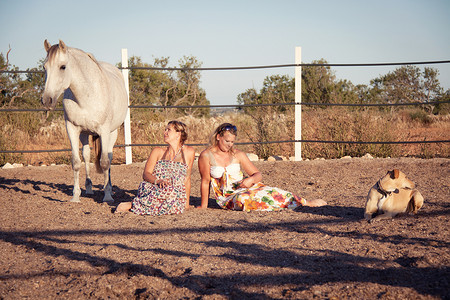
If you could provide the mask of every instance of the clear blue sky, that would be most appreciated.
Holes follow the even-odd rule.
[[[109,0],[0,0],[0,52],[5,54],[11,45],[10,63],[22,69],[37,67],[39,60],[45,57],[43,42],[46,38],[53,44],[62,39],[67,45],[93,53],[97,59],[115,64],[121,61],[121,48],[127,48],[129,54],[141,57],[144,62],[152,63],[155,57],[170,57],[170,65],[175,67],[184,55],[192,55],[203,63],[203,67],[250,66],[294,63],[294,51],[296,46],[302,46],[302,61],[306,63],[323,58],[330,63],[366,63],[450,60],[450,0],[382,0],[376,1],[354,0],[318,0],[314,1],[288,0],[226,0],[146,1],[129,0],[125,1]],[[259,90],[265,77],[274,74],[287,74],[294,77],[294,68],[235,71],[203,71],[201,85],[212,104],[234,104],[238,94],[253,86]],[[377,67],[334,67],[337,77],[349,80],[355,84],[369,84],[369,81],[394,69]],[[446,89],[450,88],[450,64],[430,66],[440,70],[440,84]]]

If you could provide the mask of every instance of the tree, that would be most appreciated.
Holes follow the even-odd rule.
[[[211,103],[206,98],[206,93],[200,86],[200,81],[201,75],[199,70],[193,70],[202,66],[201,63],[194,57],[185,56],[179,60],[179,67],[183,70],[177,70],[177,83],[174,88],[174,93],[172,99],[174,104],[170,104],[175,106],[184,105],[192,106],[199,105],[208,105]],[[209,108],[189,108],[185,109],[180,109],[180,111],[192,115],[209,116]]]
[[[423,73],[418,67],[409,65],[400,67],[389,73],[380,77],[371,80],[372,92],[372,99],[377,103],[407,103],[430,102],[435,100],[441,95],[443,91],[437,78],[439,73],[436,69],[425,67]],[[430,105],[427,110],[432,110],[432,106]]]
[[[10,79],[7,73],[0,73],[0,106],[4,106],[7,101],[8,97],[10,83]],[[7,69],[8,65],[8,59],[4,57],[3,53],[0,53],[0,70],[3,71]]]
[[[438,114],[445,115],[450,113],[450,103],[439,103],[435,105],[434,106],[433,114]],[[443,93],[439,96],[438,96],[436,100],[439,102],[449,102],[450,100],[450,89],[447,89],[446,92]]]
[[[0,107],[6,107],[35,108],[40,106],[40,99],[44,86],[44,76],[42,72],[40,72],[44,60],[42,59],[39,63],[39,68],[26,69],[31,73],[26,73],[25,78],[23,75],[16,73],[1,73],[0,80]],[[1,52],[0,55],[0,70],[4,71],[9,69],[11,71],[18,71],[17,67],[9,65],[9,61],[8,56],[11,50],[10,48],[5,58]]]
[[[295,83],[294,79],[287,75],[273,75],[265,78],[261,89],[259,93],[253,88],[246,91],[238,95],[237,100],[238,104],[263,104],[286,103],[293,103],[295,100]],[[274,106],[275,112],[285,113],[283,112],[293,111],[293,106],[281,105],[279,106]],[[247,107],[243,110],[248,113],[252,113],[260,108],[251,107]]]
[[[195,57],[185,57],[180,60],[180,68],[184,69],[176,71],[168,70],[150,69],[153,68],[167,68],[169,61],[169,57],[155,58],[153,65],[147,63],[143,63],[140,57],[133,56],[129,60],[129,66],[131,67],[130,80],[130,101],[132,105],[147,105],[151,104],[161,106],[177,106],[184,105],[188,106],[199,105],[209,105],[209,101],[206,98],[206,93],[199,86],[201,76],[199,70],[192,70],[192,68],[196,68],[201,65]],[[179,113],[194,115],[209,115],[209,108],[183,108],[178,110]]]
[[[349,80],[337,80],[336,77],[329,66],[321,66],[328,63],[323,59],[311,63],[320,65],[306,66],[302,67],[302,102],[307,103],[357,103],[361,101],[360,98],[361,87],[355,87]],[[249,89],[238,96],[237,100],[238,104],[258,104],[281,103],[293,103],[295,100],[295,79],[285,75],[273,75],[265,78],[262,89],[258,92],[253,89]],[[281,112],[293,111],[293,106],[278,106],[276,111]],[[254,109],[246,109],[245,112],[254,111]]]
[[[162,98],[165,98],[165,91],[169,89],[174,84],[171,75],[171,71],[164,71],[149,69],[144,69],[155,67],[162,68],[167,67],[168,62],[168,58],[155,59],[153,65],[142,62],[140,57],[133,56],[129,58],[128,64],[131,69],[130,72],[130,105],[146,105],[150,104],[159,105],[164,105]]]
[[[334,74],[329,66],[303,66],[302,69],[302,102],[309,103],[331,103],[336,78]],[[312,61],[312,64],[326,64],[327,60],[321,59],[316,61]]]
[[[312,64],[318,64],[313,66],[306,66],[302,67],[302,102],[309,103],[359,103],[359,92],[361,87],[357,88],[349,80],[337,80],[334,71],[333,72],[329,66],[322,66],[328,62],[323,59],[312,62]]]

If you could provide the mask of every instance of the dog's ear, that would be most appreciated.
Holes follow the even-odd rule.
[[[397,169],[393,169],[390,173],[392,179],[396,179],[399,178],[399,170]]]
[[[394,170],[390,171],[389,171],[386,173],[390,175],[388,176],[392,179],[395,179],[394,174]]]
[[[395,169],[393,170],[394,176],[395,179],[399,178],[399,170],[397,169]]]

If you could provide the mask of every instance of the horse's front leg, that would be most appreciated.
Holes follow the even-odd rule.
[[[102,135],[101,138],[102,151],[101,155],[100,164],[102,168],[104,176],[104,195],[103,202],[111,202],[115,200],[111,197],[113,193],[112,188],[110,172],[110,168],[113,155],[113,147],[117,138],[117,130],[114,130],[113,132]]]
[[[81,165],[81,160],[79,156],[79,147],[80,129],[71,123],[66,120],[66,128],[71,145],[72,153],[72,165],[74,176],[73,198],[69,201],[74,202],[80,202],[81,189],[79,183],[79,172]]]
[[[83,159],[85,163],[86,177],[85,184],[86,194],[91,195],[93,195],[92,182],[90,178],[90,153],[89,138],[89,134],[82,132],[80,135],[80,140],[82,144],[82,151]]]

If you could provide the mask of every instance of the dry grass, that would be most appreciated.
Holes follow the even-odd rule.
[[[414,109],[397,112],[381,112],[377,110],[352,111],[344,108],[305,110],[302,116],[302,138],[306,140],[375,141],[450,140],[450,115],[438,116],[428,115]],[[209,142],[210,135],[214,128],[224,122],[230,122],[238,126],[238,142],[286,140],[294,139],[293,116],[276,114],[268,112],[251,116],[241,113],[231,112],[226,114],[209,118],[197,118],[190,116],[176,118],[187,124],[189,131],[188,144],[205,144]],[[70,145],[62,116],[57,117],[49,122],[42,116],[36,116],[36,121],[28,113],[24,121],[17,117],[0,119],[0,150],[70,149]],[[411,156],[427,158],[434,157],[450,157],[449,143],[430,144],[370,145],[323,143],[302,143],[302,155],[304,159],[327,158],[337,158],[348,155],[353,156],[362,156],[368,153],[377,157],[394,157]],[[163,144],[162,133],[170,117],[166,116],[146,114],[142,112],[134,115],[132,122],[132,144]],[[7,162],[33,165],[58,163],[70,164],[70,152],[52,152],[50,153],[28,153],[0,154],[0,166]],[[240,145],[239,149],[257,154],[261,157],[276,155],[288,157],[293,156],[294,148],[292,143],[263,145]],[[133,161],[145,161],[152,147],[135,146],[133,150]],[[125,148],[116,148],[114,154],[114,163],[123,163],[125,159]],[[121,127],[117,144],[124,144],[123,129]],[[205,146],[196,146],[196,151],[200,152]]]
[[[404,110],[400,112],[383,112],[366,110],[357,112],[353,112],[346,109],[335,109],[331,110],[320,110],[308,111],[303,114],[303,139],[345,141],[366,141],[370,142],[391,141],[414,141],[437,140],[449,140],[450,120],[448,116],[438,116],[426,115],[425,119],[413,118],[417,110]],[[368,153],[377,157],[392,157],[413,156],[426,158],[433,157],[449,157],[450,154],[448,144],[343,144],[327,144],[305,143],[303,151],[304,158],[316,158],[319,152],[323,158],[333,158],[345,156],[362,156]]]

